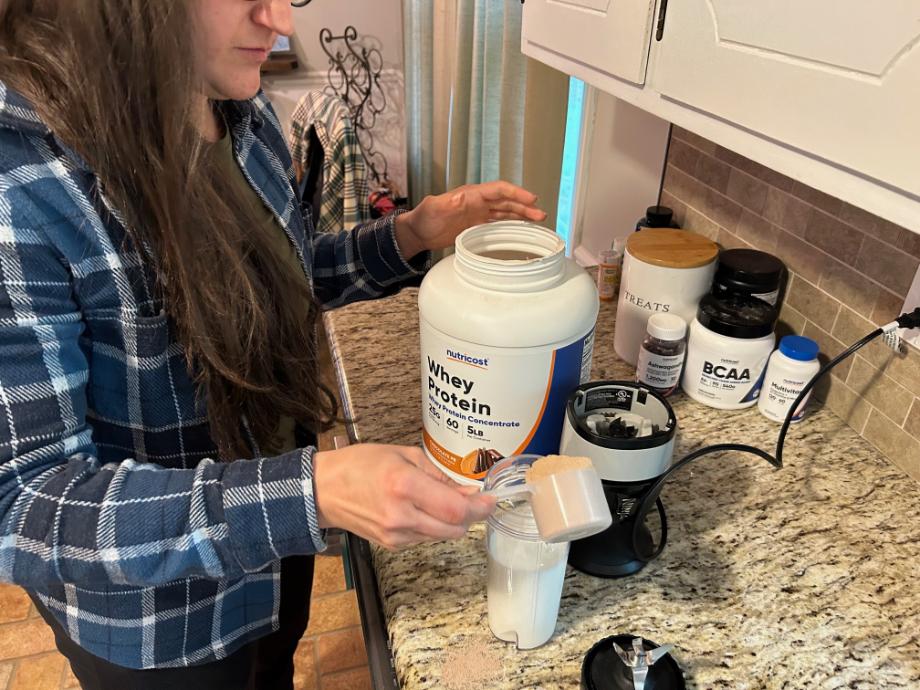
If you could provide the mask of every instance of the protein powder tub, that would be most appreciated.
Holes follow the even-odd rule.
[[[786,273],[786,266],[779,258],[759,250],[739,248],[724,250],[720,253],[712,293],[719,297],[751,296],[761,299],[778,308]]]
[[[723,298],[707,295],[701,302],[696,317],[690,325],[687,358],[681,388],[694,400],[715,408],[732,410],[750,407],[757,403],[764,371],[775,344],[774,327],[778,314],[774,307],[760,299],[749,297]]]
[[[568,394],[590,377],[594,329],[600,304],[593,279],[565,254],[565,244],[554,232],[528,223],[503,221],[469,228],[456,239],[455,253],[438,263],[425,278],[419,292],[423,437],[425,452],[433,462],[456,481],[477,485],[496,462],[512,455],[557,453]]]

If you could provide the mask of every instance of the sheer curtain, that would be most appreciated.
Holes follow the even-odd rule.
[[[427,194],[439,193],[459,185],[502,178],[523,185],[541,196],[541,204],[554,222],[564,136],[568,77],[523,56],[520,51],[522,3],[509,0],[404,0],[408,153],[410,197],[416,203]]]

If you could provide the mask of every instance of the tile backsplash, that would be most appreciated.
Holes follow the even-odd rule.
[[[826,361],[868,333],[898,316],[920,262],[920,236],[767,168],[688,131],[675,127],[671,138],[661,203],[674,209],[676,220],[685,228],[707,236],[725,247],[753,247],[779,256],[791,271],[781,318],[780,333],[796,332],[818,341]],[[903,354],[896,354],[878,340],[835,368],[815,395],[909,475],[920,480],[920,350],[905,344]]]

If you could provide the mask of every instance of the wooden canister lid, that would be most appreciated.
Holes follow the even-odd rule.
[[[632,257],[647,264],[670,268],[689,269],[708,265],[717,258],[720,249],[716,243],[698,234],[689,231],[677,229],[644,229],[630,235],[627,241],[627,250]]]

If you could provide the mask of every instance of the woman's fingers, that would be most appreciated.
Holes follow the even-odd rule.
[[[515,217],[523,219],[538,220],[542,220],[546,218],[546,213],[538,208],[513,201],[503,201],[490,204],[490,215],[494,216],[497,214],[507,214],[508,217]]]

